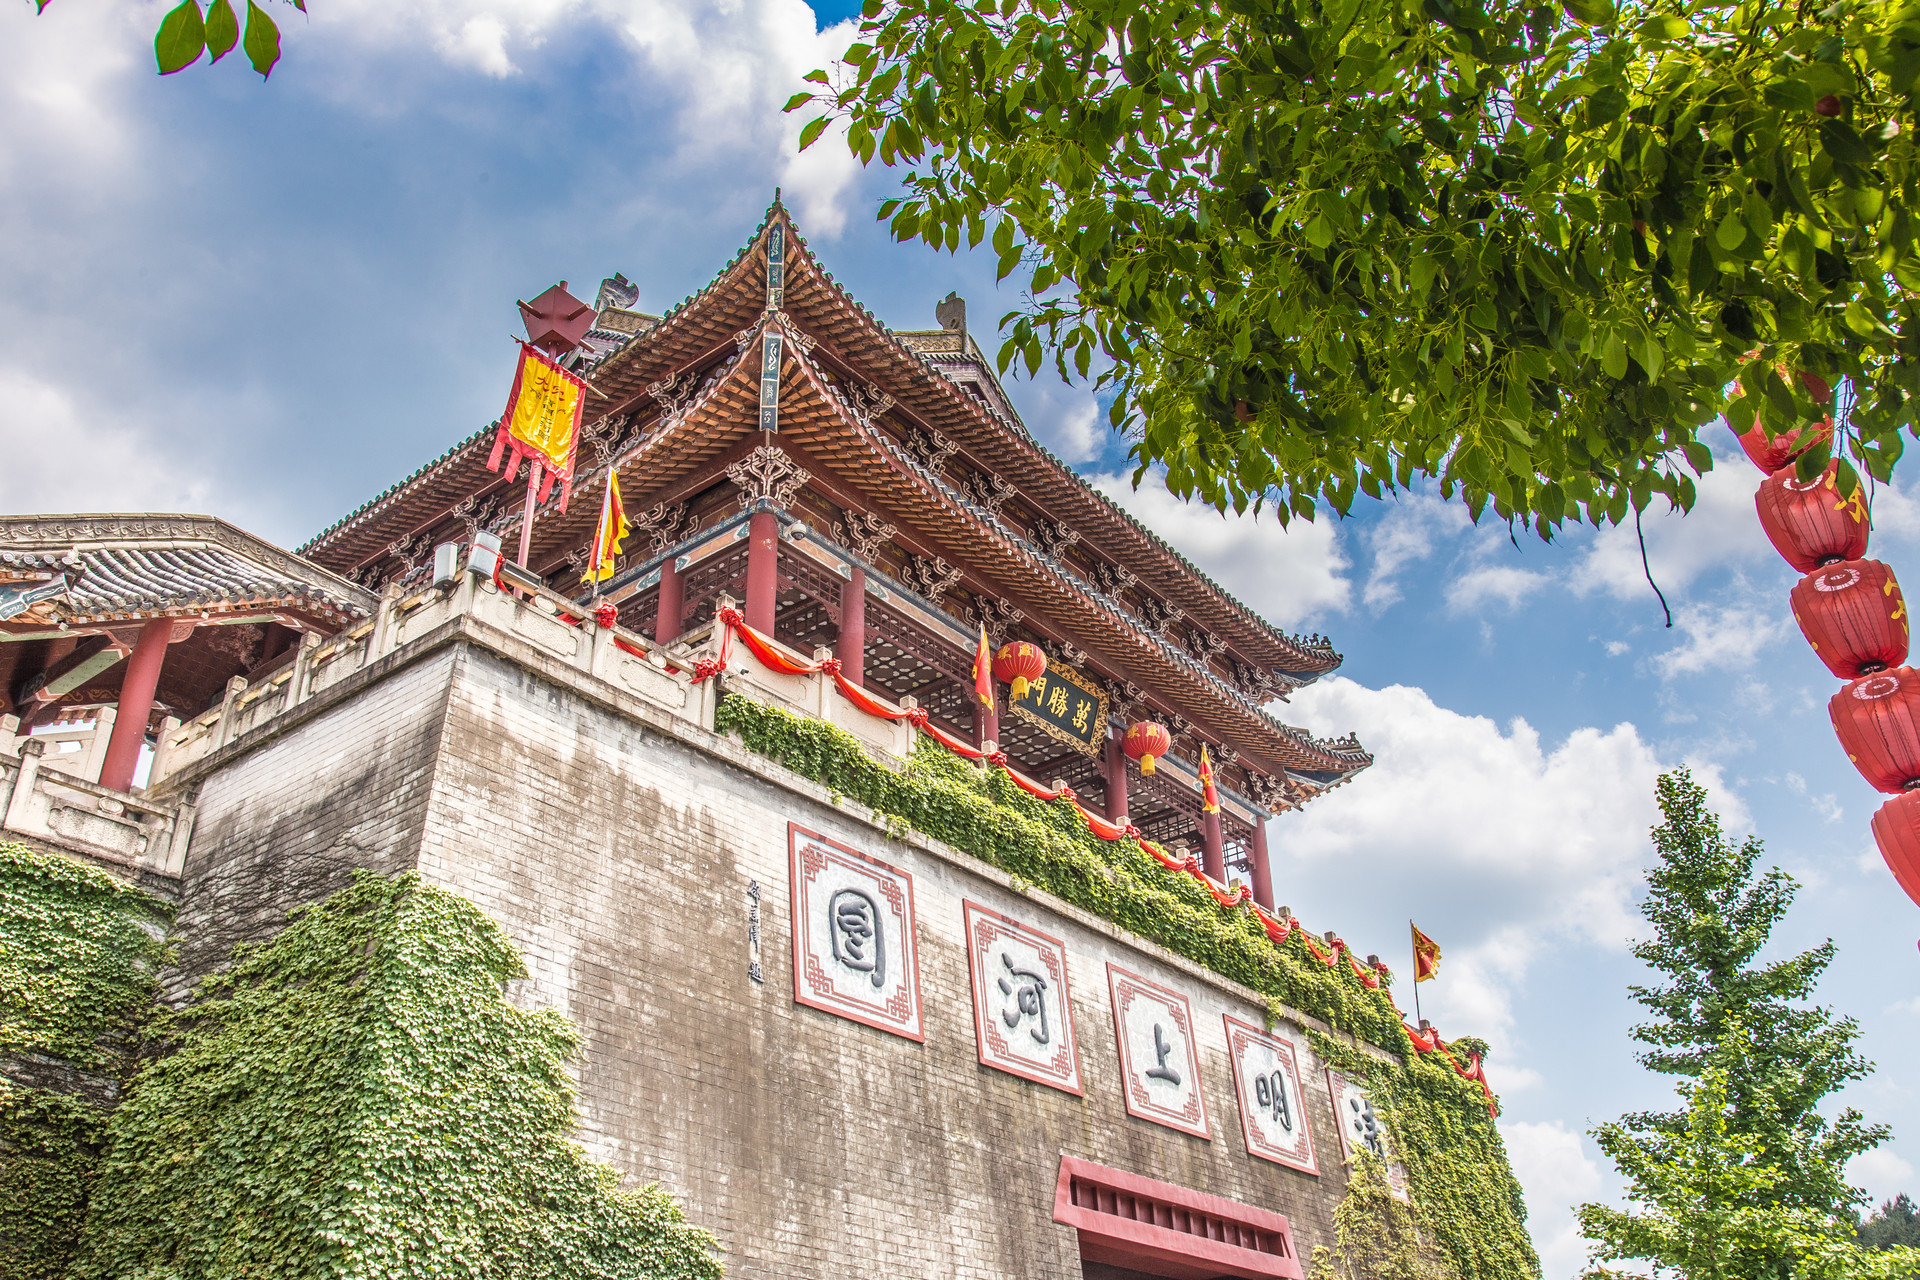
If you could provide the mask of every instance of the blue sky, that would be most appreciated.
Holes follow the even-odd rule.
[[[659,311],[703,285],[749,234],[778,184],[825,264],[884,321],[931,328],[933,301],[956,289],[971,301],[976,332],[1006,308],[988,258],[891,245],[870,215],[893,181],[824,144],[796,158],[798,120],[777,111],[805,74],[845,45],[801,0],[400,0],[314,0],[312,21],[284,10],[285,60],[265,86],[235,58],[162,81],[152,73],[149,37],[165,4],[54,0],[43,17],[22,3],[0,8],[0,43],[15,51],[0,101],[0,511],[172,509],[213,512],[291,546],[494,417],[504,397],[520,298],[564,277],[583,297],[616,269],[641,284],[641,307]],[[1627,1109],[1664,1104],[1666,1085],[1632,1065],[1626,986],[1644,975],[1627,950],[1656,772],[1686,761],[1711,783],[1735,828],[1756,831],[1805,886],[1780,945],[1841,944],[1822,999],[1857,1018],[1879,1074],[1848,1097],[1898,1136],[1853,1171],[1877,1198],[1920,1187],[1920,1098],[1903,1063],[1920,1051],[1915,943],[1920,917],[1880,865],[1866,824],[1878,800],[1837,750],[1823,706],[1835,685],[1794,630],[1785,597],[1795,575],[1765,545],[1750,504],[1757,477],[1722,429],[1696,513],[1647,521],[1648,547],[1678,624],[1665,630],[1629,531],[1573,532],[1552,546],[1469,525],[1460,512],[1420,493],[1292,530],[1183,508],[1160,489],[1134,494],[1085,390],[1046,381],[1009,386],[1035,432],[1276,622],[1329,633],[1347,657],[1341,675],[1297,696],[1282,714],[1319,732],[1359,731],[1380,764],[1273,830],[1279,901],[1402,967],[1409,915],[1446,948],[1441,977],[1421,994],[1445,1033],[1484,1035],[1550,1280],[1575,1275],[1582,1255],[1566,1206],[1617,1190],[1584,1130]],[[1920,577],[1920,512],[1911,481],[1879,494],[1874,554]]]

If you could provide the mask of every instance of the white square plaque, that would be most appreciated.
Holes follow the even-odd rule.
[[[1074,1034],[1065,950],[1061,941],[968,900],[964,906],[971,974],[978,1055],[982,1064],[1077,1095],[1082,1093]]]
[[[1356,1151],[1365,1151],[1384,1162],[1390,1189],[1399,1198],[1406,1199],[1407,1170],[1396,1160],[1388,1131],[1383,1119],[1373,1109],[1364,1086],[1329,1066],[1326,1073],[1334,1111],[1342,1158],[1350,1161]]]
[[[919,992],[911,875],[790,822],[790,853],[795,1001],[924,1043]]]
[[[1287,1037],[1268,1033],[1228,1015],[1224,1017],[1229,1057],[1232,1063],[1245,1140],[1251,1155],[1317,1175],[1317,1160],[1308,1121],[1298,1065],[1301,1053]]]
[[[1187,998],[1109,963],[1108,970],[1127,1110],[1131,1114],[1210,1141],[1192,1017]]]

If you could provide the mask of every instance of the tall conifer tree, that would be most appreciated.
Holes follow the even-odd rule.
[[[1818,1108],[1827,1096],[1873,1070],[1855,1050],[1857,1022],[1808,1002],[1836,951],[1833,942],[1769,963],[1755,962],[1798,890],[1793,879],[1777,867],[1754,874],[1764,846],[1755,836],[1736,844],[1725,835],[1703,789],[1683,770],[1660,777],[1656,792],[1665,820],[1651,835],[1661,862],[1650,871],[1642,911],[1655,930],[1634,952],[1666,980],[1629,989],[1655,1019],[1634,1029],[1643,1066],[1679,1078],[1676,1110],[1633,1113],[1593,1131],[1596,1140],[1629,1181],[1630,1211],[1589,1203],[1578,1211],[1597,1263],[1638,1260],[1695,1280],[1823,1280],[1920,1275],[1920,1251],[1869,1252],[1855,1242],[1856,1207],[1867,1197],[1845,1181],[1845,1163],[1889,1136],[1849,1106],[1829,1120]],[[1597,1267],[1591,1277],[1617,1274]]]

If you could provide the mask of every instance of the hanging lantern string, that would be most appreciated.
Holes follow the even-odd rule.
[[[1660,602],[1666,618],[1665,627],[1670,630],[1673,626],[1671,611],[1666,600],[1651,573],[1641,520],[1641,510],[1637,506],[1633,509],[1644,575]]]

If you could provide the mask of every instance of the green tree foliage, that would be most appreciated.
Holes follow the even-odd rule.
[[[1165,465],[1172,490],[1226,508],[1273,502],[1283,520],[1434,477],[1442,493],[1549,534],[1566,519],[1618,522],[1659,495],[1685,509],[1712,457],[1697,435],[1722,409],[1742,431],[1758,419],[1774,435],[1821,417],[1843,378],[1858,396],[1838,475],[1850,494],[1860,465],[1884,479],[1898,458],[1920,380],[1910,319],[1920,262],[1915,256],[1913,127],[1920,62],[1920,7],[1912,3],[1692,0],[1253,0],[868,0],[859,38],[813,96],[826,110],[802,131],[809,145],[837,118],[855,155],[904,168],[905,193],[881,206],[895,236],[951,249],[988,242],[1029,299],[1007,317],[1001,358],[1037,371],[1050,345],[1062,374],[1084,375],[1109,356],[1113,423],[1130,434],[1139,466]],[[1824,445],[1802,459],[1808,477],[1828,463]]]
[[[1815,1280],[1920,1274],[1920,1253],[1865,1251],[1855,1243],[1855,1207],[1866,1197],[1843,1177],[1847,1160],[1883,1142],[1888,1132],[1846,1107],[1830,1120],[1817,1109],[1825,1098],[1872,1069],[1853,1049],[1857,1023],[1806,1002],[1834,953],[1833,942],[1765,964],[1755,960],[1791,903],[1797,885],[1777,866],[1755,878],[1762,842],[1751,836],[1737,845],[1725,836],[1702,788],[1683,770],[1660,777],[1656,792],[1665,821],[1651,833],[1660,862],[1648,875],[1649,892],[1641,908],[1654,932],[1634,953],[1664,977],[1662,984],[1629,988],[1656,1019],[1634,1029],[1643,1066],[1679,1078],[1677,1110],[1631,1114],[1594,1130],[1594,1137],[1627,1179],[1634,1212],[1589,1203],[1578,1210],[1597,1263],[1642,1259],[1692,1280]]]
[[[564,1067],[578,1036],[557,1012],[525,1012],[504,1002],[501,983],[524,975],[518,954],[498,926],[465,900],[404,876],[391,881],[361,872],[351,887],[300,913],[266,946],[245,950],[182,1011],[155,1021],[154,1032],[172,1051],[143,1070],[109,1124],[109,1146],[70,1280],[203,1280],[236,1276],[619,1280],[719,1280],[711,1235],[690,1225],[659,1187],[622,1191],[612,1168],[592,1163],[571,1139],[574,1095]]]
[[[1860,1242],[1868,1248],[1882,1250],[1897,1248],[1920,1249],[1920,1215],[1906,1193],[1901,1193],[1889,1201],[1883,1202],[1876,1213],[1861,1226],[1858,1235]]]

